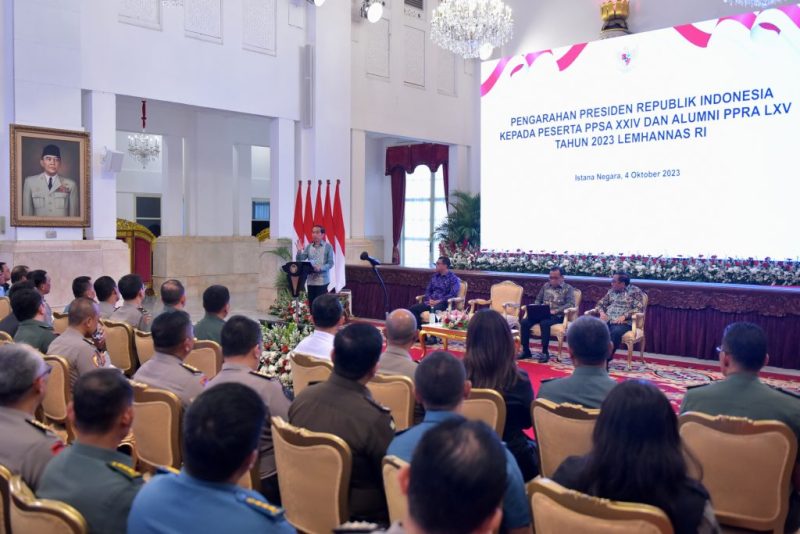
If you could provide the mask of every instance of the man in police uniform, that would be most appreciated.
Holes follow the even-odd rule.
[[[352,471],[350,485],[349,514],[351,519],[372,521],[382,523],[387,521],[388,517],[382,479],[381,462],[394,435],[394,423],[388,409],[375,402],[365,385],[376,373],[383,340],[379,331],[373,326],[362,323],[355,323],[339,331],[335,336],[333,354],[334,372],[328,380],[308,387],[297,396],[289,411],[290,423],[317,432],[327,432],[340,436],[349,446],[352,453]]]
[[[568,348],[575,367],[572,375],[568,377],[552,379],[542,381],[537,398],[549,400],[556,403],[569,403],[578,404],[588,408],[599,408],[608,393],[617,385],[616,381],[609,377],[606,367],[606,361],[613,347],[607,325],[596,317],[584,316],[574,321],[567,332]]]
[[[44,147],[40,161],[43,172],[37,175],[25,177],[23,187],[23,201],[22,216],[50,217],[79,217],[79,201],[77,183],[72,180],[58,175],[61,163],[60,150],[58,146],[51,144]]]
[[[106,319],[110,319],[116,308],[116,304],[120,296],[119,292],[117,288],[117,283],[109,276],[102,276],[95,280],[93,285],[99,306],[99,313],[101,318]]]
[[[295,531],[284,518],[283,510],[269,503],[258,492],[237,487],[236,482],[251,469],[258,457],[258,446],[266,412],[263,402],[253,390],[241,384],[230,383],[219,385],[202,393],[186,412],[183,428],[184,468],[181,472],[157,474],[139,493],[135,499],[128,520],[127,534],[144,534],[170,532],[290,533]]]
[[[230,310],[230,293],[227,287],[220,285],[211,285],[203,293],[203,307],[205,311],[205,316],[195,326],[195,337],[199,340],[211,340],[221,344],[221,332],[225,324],[225,320]]]
[[[40,478],[48,462],[63,449],[63,442],[44,425],[35,419],[34,414],[45,396],[47,377],[52,369],[37,352],[28,346],[17,344],[0,345],[0,429],[0,464],[6,467],[13,474],[18,474],[34,491],[38,486]]]
[[[123,305],[115,310],[111,315],[110,319],[114,321],[124,322],[137,329],[146,332],[150,331],[152,320],[152,316],[146,311],[142,305],[145,294],[145,290],[143,282],[140,276],[136,274],[129,274],[124,276],[119,280],[118,289],[123,299]]]
[[[768,362],[766,333],[758,326],[752,323],[740,322],[728,325],[724,331],[722,343],[718,350],[722,374],[727,377],[723,380],[691,388],[686,392],[680,409],[681,413],[692,411],[705,413],[713,416],[722,415],[744,417],[755,420],[777,420],[784,423],[800,438],[800,397],[788,392],[770,387],[759,380],[758,373]],[[794,488],[790,496],[790,508],[786,523],[786,532],[794,532],[800,525],[800,463],[795,463]]]
[[[61,356],[66,359],[70,367],[70,385],[74,385],[79,376],[98,368],[110,366],[110,359],[107,354],[98,350],[92,339],[99,323],[99,311],[96,303],[88,298],[78,298],[71,302],[68,318],[68,326],[65,331],[52,342],[48,350],[48,354]]]
[[[208,383],[207,388],[230,382],[243,384],[254,390],[261,398],[266,408],[266,417],[260,443],[260,467],[261,491],[269,501],[276,504],[280,503],[280,495],[278,487],[270,420],[270,416],[278,416],[287,421],[290,402],[284,393],[281,383],[256,372],[262,351],[262,335],[260,325],[251,319],[238,315],[231,318],[222,329],[221,337],[224,360],[220,373]]]
[[[29,272],[28,279],[32,281],[36,289],[41,295],[44,308],[44,315],[42,320],[51,326],[53,326],[54,320],[52,310],[45,297],[51,292],[51,278],[45,270],[34,270]]]
[[[52,326],[47,324],[44,320],[45,311],[41,294],[36,289],[23,289],[12,294],[12,309],[20,322],[14,337],[16,343],[25,343],[46,354],[51,343],[56,337]]]
[[[133,379],[153,387],[170,391],[177,395],[185,409],[204,389],[206,378],[199,370],[183,362],[193,348],[194,344],[193,330],[190,318],[186,312],[178,310],[161,314],[153,321],[152,335],[155,352],[150,360],[144,363],[134,375]]]
[[[69,419],[75,426],[77,437],[75,442],[50,462],[44,471],[37,493],[38,497],[66,502],[77,509],[87,521],[90,533],[99,534],[115,534],[125,531],[129,511],[134,498],[143,485],[142,475],[132,468],[133,461],[131,457],[116,450],[119,443],[130,431],[134,416],[132,407],[133,391],[129,381],[115,369],[96,369],[80,377],[76,383],[68,412]]]

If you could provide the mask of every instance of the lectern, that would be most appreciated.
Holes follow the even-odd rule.
[[[313,271],[312,263],[308,261],[290,261],[283,265],[282,270],[288,275],[288,288],[293,298],[297,299],[300,293],[304,289],[306,279],[308,274]]]

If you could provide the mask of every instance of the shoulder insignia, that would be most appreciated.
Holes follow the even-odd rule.
[[[266,380],[269,381],[273,380],[268,376],[264,374],[254,371],[251,370],[249,373],[250,374]]]
[[[37,326],[43,329],[52,331],[53,330],[54,330],[53,326],[46,324],[38,324]]]
[[[705,387],[710,385],[714,383],[713,381],[707,383],[699,384],[688,386],[686,387],[687,391],[693,389],[695,389]]]
[[[82,341],[86,343],[93,348],[95,348],[94,342],[88,338],[84,337],[83,336]]]
[[[130,480],[140,478],[144,475],[124,463],[115,461],[112,461],[107,464],[109,468],[121,474]]]
[[[390,414],[391,410],[378,402],[373,398],[370,396],[371,397],[366,397],[369,402],[379,410],[384,413]]]
[[[772,388],[781,393],[789,396],[794,398],[798,400],[800,400],[800,392],[797,392],[790,390],[778,387],[776,387]]]
[[[255,497],[243,492],[239,492],[237,495],[237,500],[244,503],[250,508],[257,511],[274,520],[278,520],[283,518],[284,512],[282,508],[273,505],[264,500]]]
[[[202,372],[198,369],[197,368],[185,363],[182,363],[181,366],[191,372],[195,374],[201,374]]]
[[[25,419],[26,422],[35,428],[46,434],[51,433],[51,429],[45,424],[35,419]]]
[[[181,472],[179,470],[173,467],[169,466],[159,466],[156,470],[156,474],[161,474],[159,475],[168,474],[177,475]]]

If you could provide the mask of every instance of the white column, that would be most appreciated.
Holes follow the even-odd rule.
[[[234,146],[234,175],[236,182],[236,186],[234,198],[234,235],[239,236],[251,236],[252,215],[251,211],[252,201],[252,146],[238,144]]]
[[[449,148],[449,186],[450,192],[456,191],[473,192],[470,177],[469,147],[462,145],[451,145]]]
[[[271,192],[270,207],[271,211],[270,228],[271,239],[286,238],[294,240],[293,220],[297,178],[295,172],[295,122],[289,119],[277,118],[272,121],[270,128],[271,150],[270,166],[271,172]]]
[[[366,180],[366,133],[362,130],[353,129],[351,132],[351,169],[350,200],[350,237],[356,239],[363,238],[365,234]]]
[[[163,135],[162,158],[163,163],[162,180],[161,214],[162,236],[183,236],[185,232],[184,182],[185,178],[184,161],[184,142],[183,137],[174,135]]]
[[[195,171],[191,180],[187,180],[187,189],[192,191],[194,198],[192,206],[196,212],[189,218],[196,226],[196,231],[191,235],[204,236],[233,236],[233,199],[235,184],[233,173],[233,145],[231,139],[229,124],[224,116],[210,112],[198,112],[196,126]]]
[[[102,161],[106,150],[116,150],[116,94],[97,91],[86,91],[82,96],[84,128],[90,133],[90,145],[91,156],[90,167],[92,180],[91,193],[91,225],[87,230],[87,238],[98,240],[116,239],[116,173],[111,171],[103,172]]]

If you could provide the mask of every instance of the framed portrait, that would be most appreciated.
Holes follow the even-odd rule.
[[[42,227],[86,227],[90,225],[90,151],[89,134],[85,132],[34,127],[12,124],[10,128],[10,162],[11,226]]]

